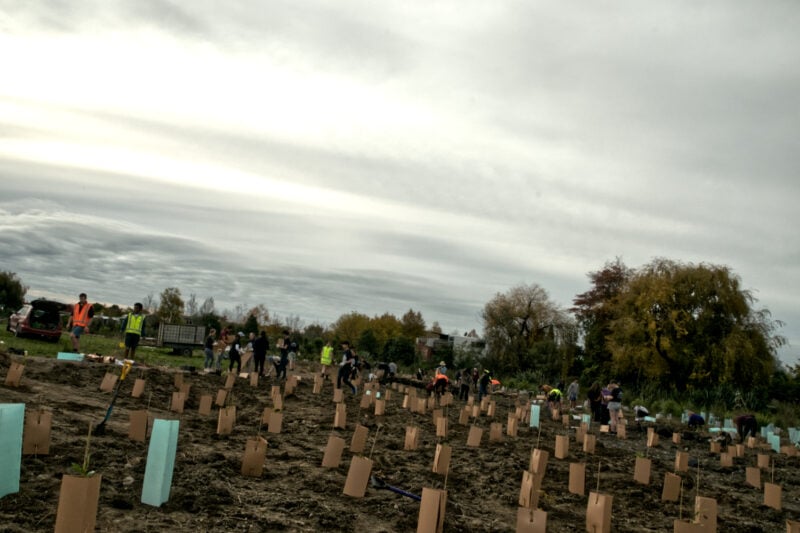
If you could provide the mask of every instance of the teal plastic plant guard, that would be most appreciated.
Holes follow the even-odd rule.
[[[176,454],[179,429],[179,420],[170,420],[156,419],[154,422],[149,445],[141,502],[150,505],[157,507],[168,501],[170,492]]]
[[[84,359],[83,354],[67,352],[58,352],[57,356],[57,360],[70,361],[83,361]]]
[[[6,495],[19,492],[19,483],[21,470],[22,444],[25,408],[25,404],[0,404],[0,499]]]
[[[531,407],[530,423],[530,427],[534,427],[539,428],[540,426],[540,404],[532,404]]]

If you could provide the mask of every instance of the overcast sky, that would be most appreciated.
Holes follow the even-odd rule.
[[[18,272],[33,294],[73,298],[83,290],[95,301],[129,304],[173,285],[201,300],[213,295],[219,309],[265,304],[273,313],[327,324],[353,309],[370,315],[420,310],[428,324],[438,320],[445,331],[482,330],[480,310],[493,295],[522,283],[538,283],[563,307],[589,287],[586,275],[618,256],[631,268],[658,258],[728,265],[783,326],[791,345],[781,355],[793,363],[800,352],[798,199],[800,195],[800,2],[781,2],[466,2],[218,1],[0,0],[0,269]]]

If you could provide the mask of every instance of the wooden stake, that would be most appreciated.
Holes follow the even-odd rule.
[[[697,475],[696,492],[696,496],[699,496],[700,482],[700,458],[698,455],[697,462]]]
[[[599,495],[600,489],[600,483],[601,465],[602,461],[600,459],[598,462],[597,487],[596,491]]]
[[[377,441],[378,435],[382,427],[382,424],[379,424],[375,434],[372,447],[370,453],[369,459],[371,460],[374,451],[375,445]]]

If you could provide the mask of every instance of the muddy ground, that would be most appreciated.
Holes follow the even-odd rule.
[[[786,532],[786,519],[800,520],[800,458],[776,455],[775,481],[783,486],[783,511],[763,506],[763,491],[744,484],[746,466],[756,465],[755,450],[735,459],[733,468],[721,468],[707,441],[684,441],[679,447],[663,436],[657,448],[647,449],[645,435],[630,426],[627,440],[599,433],[596,454],[584,454],[572,436],[568,459],[553,458],[555,436],[566,431],[560,423],[544,419],[541,434],[523,422],[516,438],[505,436],[502,442],[488,442],[490,422],[506,423],[508,412],[514,410],[516,395],[494,394],[498,412],[492,419],[483,414],[475,423],[486,430],[479,449],[465,446],[469,428],[458,424],[460,402],[445,410],[450,429],[447,441],[452,447],[452,464],[448,477],[431,472],[437,439],[431,414],[416,414],[402,408],[402,395],[394,390],[383,417],[359,408],[359,400],[346,393],[347,429],[333,429],[334,413],[331,382],[326,380],[322,394],[312,394],[314,367],[301,365],[297,372],[302,378],[295,394],[285,398],[283,429],[280,434],[261,433],[269,441],[264,473],[259,479],[240,474],[245,441],[258,433],[262,410],[270,405],[271,379],[265,379],[255,388],[240,378],[233,389],[239,416],[231,436],[217,436],[217,408],[208,417],[197,414],[200,394],[216,394],[225,379],[216,375],[184,374],[192,389],[183,414],[168,412],[176,369],[134,369],[123,384],[104,436],[92,437],[92,468],[103,475],[97,522],[99,531],[300,531],[404,532],[416,530],[420,503],[385,489],[368,488],[364,499],[342,495],[351,455],[347,448],[338,469],[320,467],[324,449],[332,432],[349,443],[358,422],[369,428],[366,452],[374,462],[373,472],[391,485],[419,495],[424,487],[448,489],[444,532],[515,531],[521,477],[535,445],[550,452],[540,505],[548,514],[548,532],[584,531],[588,489],[595,489],[599,464],[601,492],[613,495],[612,531],[626,532],[670,531],[681,510],[679,503],[661,503],[664,474],[673,470],[676,449],[687,450],[700,465],[700,494],[718,499],[718,532]],[[53,411],[51,450],[48,456],[23,456],[19,493],[0,498],[0,532],[52,531],[55,523],[61,476],[83,458],[88,423],[102,420],[112,394],[98,390],[105,372],[120,368],[100,363],[70,363],[42,358],[24,358],[25,369],[20,388],[0,387],[0,403],[26,403],[26,409],[46,408]],[[140,502],[148,445],[128,439],[128,411],[149,408],[152,417],[181,420],[170,500],[158,508]],[[587,496],[568,493],[569,462],[587,462]],[[636,454],[652,458],[651,484],[645,486],[632,481]],[[696,469],[684,474],[684,518],[696,494]],[[405,427],[420,426],[420,449],[404,452]],[[138,400],[131,397],[133,378],[146,378],[146,391]],[[0,381],[5,378],[11,359],[0,353]],[[764,470],[761,480],[769,480],[770,473]],[[663,427],[666,436],[674,427]]]

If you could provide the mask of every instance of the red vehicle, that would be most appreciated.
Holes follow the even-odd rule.
[[[7,330],[12,332],[17,336],[26,336],[39,337],[50,342],[56,342],[60,339],[62,331],[61,312],[66,310],[67,306],[59,302],[43,299],[37,299],[25,305],[15,313],[9,316],[7,324]]]

